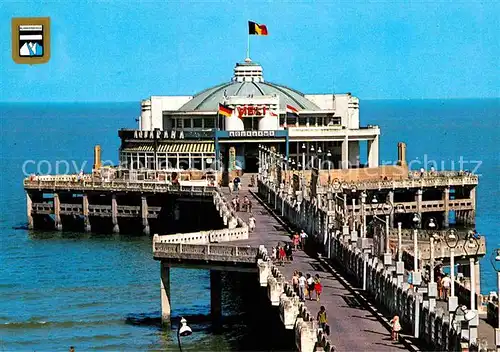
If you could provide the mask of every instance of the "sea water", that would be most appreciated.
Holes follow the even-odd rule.
[[[79,351],[88,350],[173,350],[177,350],[175,331],[162,330],[159,325],[160,303],[159,264],[152,259],[150,237],[89,235],[64,232],[30,232],[26,230],[26,201],[22,184],[25,173],[72,173],[92,170],[94,144],[101,144],[103,160],[118,161],[118,128],[136,128],[141,105],[135,103],[68,104],[0,104],[1,141],[0,152],[0,351],[66,351],[71,344]],[[477,196],[477,230],[486,237],[489,251],[500,246],[496,229],[499,206],[499,135],[500,100],[439,100],[361,101],[361,125],[378,124],[382,130],[380,154],[382,162],[394,162],[397,158],[397,141],[407,142],[407,158],[415,170],[425,166],[424,162],[436,161],[439,169],[459,169],[460,159],[465,169],[471,170],[481,163],[475,172],[481,175]],[[184,350],[201,351],[262,350],[290,350],[293,346],[292,338],[281,329],[277,314],[266,301],[265,292],[259,290],[256,277],[249,274],[228,274],[223,277],[223,310],[227,317],[221,331],[212,331],[209,315],[210,309],[209,272],[202,270],[172,269],[172,305],[174,320],[184,315],[195,332],[183,340]],[[496,289],[496,277],[488,259],[483,259],[481,269],[483,294]]]

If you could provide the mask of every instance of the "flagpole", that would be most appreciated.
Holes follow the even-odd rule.
[[[248,31],[247,38],[247,53],[246,58],[249,59],[250,59],[250,54],[249,56],[250,48],[250,35]]]

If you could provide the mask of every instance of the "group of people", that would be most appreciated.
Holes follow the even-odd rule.
[[[281,246],[279,242],[277,246],[272,248],[272,256],[279,266],[280,265],[284,265],[285,263],[289,263],[293,261],[293,255],[292,246],[288,243],[284,243],[286,244],[282,245]]]
[[[315,294],[315,298],[319,303],[322,290],[321,280],[318,274],[315,274],[314,277],[309,274],[303,275],[303,273],[295,270],[292,277],[292,284],[293,288],[298,295],[301,302],[305,302],[306,295],[309,300],[313,300],[313,294]]]
[[[238,212],[240,211],[247,212],[252,212],[252,203],[250,199],[246,196],[245,195],[243,199],[242,202],[238,196],[236,196],[231,200],[234,210]]]

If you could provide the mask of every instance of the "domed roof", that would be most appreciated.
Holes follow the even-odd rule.
[[[231,82],[223,83],[205,90],[197,94],[188,102],[181,107],[178,111],[217,111],[219,103],[223,101],[225,97],[236,96],[245,97],[271,95],[277,95],[280,99],[280,109],[284,110],[287,104],[294,106],[299,110],[321,110],[318,106],[311,101],[304,97],[302,93],[285,86],[267,82],[263,82],[262,67],[258,64],[247,59],[244,63],[237,63],[234,69],[234,76]]]

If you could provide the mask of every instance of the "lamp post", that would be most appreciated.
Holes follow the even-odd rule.
[[[304,142],[302,145],[302,171],[305,171],[306,160],[305,159],[306,146]]]
[[[314,166],[314,152],[315,150],[314,145],[311,145],[310,152],[311,150],[311,170]]]
[[[191,329],[187,324],[187,323],[186,319],[182,317],[180,321],[178,330],[177,331],[177,336],[179,351],[182,352],[181,340],[181,336],[182,337],[188,336],[192,334],[192,330]]]
[[[432,217],[428,219],[427,226],[428,230],[430,245],[430,258],[429,263],[430,271],[429,276],[430,274],[430,279],[428,283],[428,295],[427,295],[429,303],[429,311],[433,311],[436,307],[437,287],[437,283],[435,282],[434,273],[435,260],[434,255],[434,241],[437,236],[435,232],[437,229],[437,220]]]
[[[497,326],[495,329],[495,336],[496,352],[500,352],[500,249],[495,249],[492,253],[490,260],[492,265],[494,269],[497,273],[497,282],[498,296],[496,313],[497,315]]]
[[[475,261],[477,257],[480,247],[478,240],[475,235],[475,232],[469,231],[467,234],[466,239],[464,245],[464,250],[467,256],[469,256],[470,274],[470,290],[471,294],[470,301],[470,311],[476,313],[474,318],[469,321],[469,346],[477,345],[477,341],[479,320],[476,308],[476,288]]]
[[[331,182],[331,177],[330,173],[331,169],[331,157],[332,155],[329,149],[326,155],[328,160],[328,182],[329,186]]]
[[[415,213],[414,214],[412,219],[413,225],[413,242],[414,252],[413,269],[413,273],[412,277],[414,285],[419,286],[421,283],[421,274],[419,270],[418,261],[419,254],[418,247],[418,228],[420,228],[421,224],[421,218],[419,214]]]
[[[451,290],[450,295],[448,298],[448,312],[450,315],[450,322],[451,320],[451,312],[453,312],[457,309],[458,305],[458,297],[455,296],[455,263],[454,258],[455,254],[454,252],[459,240],[456,234],[454,229],[449,229],[444,236],[445,242],[448,247],[450,251],[450,268]]]
[[[414,259],[414,265],[412,275],[412,282],[414,287],[415,293],[415,301],[414,324],[414,337],[419,339],[420,315],[420,295],[418,289],[421,283],[421,273],[418,266],[418,229],[421,225],[421,219],[420,214],[414,213],[412,220],[414,229],[413,230]]]
[[[453,312],[452,316],[450,319],[450,327],[453,327],[461,336],[462,326],[462,321],[465,321],[469,323],[469,325],[475,320],[479,319],[477,313],[475,310],[470,310],[464,305],[458,305]],[[473,345],[471,341],[469,336],[469,347]],[[460,310],[460,314],[456,314],[459,312]],[[470,335],[470,327],[469,329],[469,333]],[[459,319],[456,318],[459,317]]]
[[[319,147],[317,152],[318,154],[318,172],[321,168],[321,155],[322,151],[321,147]]]
[[[385,226],[383,231],[384,235],[384,255],[383,253],[384,265],[387,267],[392,265],[392,255],[390,251],[390,243],[389,239],[390,233],[390,215],[393,210],[393,205],[389,202],[383,203],[379,203],[376,197],[377,196],[373,196],[371,204],[373,219],[378,221]],[[381,210],[385,216],[385,220],[378,217],[376,213],[379,210]]]

